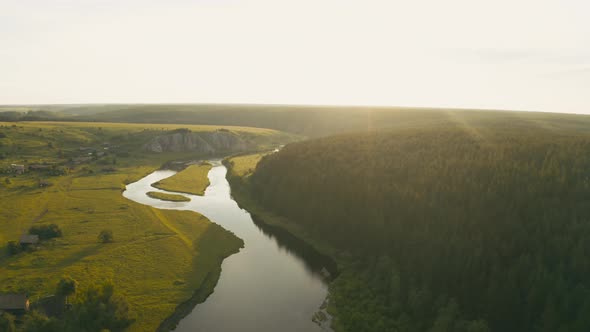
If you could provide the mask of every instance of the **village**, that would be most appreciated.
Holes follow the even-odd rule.
[[[49,161],[21,163],[14,163],[0,168],[0,174],[8,175],[4,180],[7,185],[11,183],[11,178],[22,176],[30,176],[35,177],[38,188],[48,187],[52,185],[49,179],[53,176],[60,176],[75,171],[77,167],[94,162],[105,166],[113,164],[114,158],[106,159],[118,146],[113,146],[109,143],[104,143],[99,147],[88,147],[82,146],[70,153],[71,157]],[[0,316],[7,313],[18,323],[26,314],[34,310],[42,313],[48,317],[59,317],[70,307],[67,303],[67,296],[68,292],[58,288],[56,294],[47,296],[32,302],[27,292],[7,293],[0,294]],[[7,251],[9,256],[39,250],[42,242],[57,237],[61,237],[61,230],[55,224],[30,227],[27,233],[21,235],[18,241],[7,241]],[[102,167],[103,172],[112,172],[117,170],[113,167]]]
[[[64,175],[74,170],[78,166],[96,161],[102,166],[116,163],[115,156],[109,160],[104,159],[115,151],[119,146],[113,146],[109,143],[103,143],[102,147],[79,147],[77,151],[70,153],[72,156],[68,158],[62,158],[57,160],[25,163],[13,163],[4,167],[0,167],[0,174],[3,174],[15,176],[22,175],[26,173],[35,173],[41,176],[55,176]],[[49,186],[51,184],[45,180],[40,178],[39,181],[39,187]],[[113,167],[105,167],[101,170],[111,172],[115,170]],[[7,182],[10,180],[7,178]]]
[[[0,294],[0,316],[8,317],[16,322],[20,322],[24,316],[32,310],[43,313],[46,317],[58,317],[68,310],[67,296],[72,294],[74,291],[66,291],[64,284],[67,283],[60,281],[58,288],[54,294],[42,298],[33,303],[26,292],[8,293]],[[62,232],[58,226],[54,224],[32,226],[26,234],[21,235],[18,241],[9,241],[7,245],[8,256],[16,255],[22,252],[29,252],[38,250],[42,241],[47,241],[62,236]],[[67,282],[71,287],[72,282]],[[48,212],[44,210],[43,214]]]

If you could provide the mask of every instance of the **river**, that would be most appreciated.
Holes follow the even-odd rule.
[[[311,321],[313,314],[318,311],[327,295],[327,282],[320,272],[326,266],[330,265],[329,259],[321,255],[301,241],[287,233],[273,227],[265,226],[238,205],[231,196],[231,188],[225,177],[227,170],[219,161],[213,161],[213,166],[208,175],[210,183],[203,196],[184,195],[191,198],[191,202],[170,202],[150,198],[145,194],[149,191],[167,192],[150,186],[151,184],[173,175],[175,171],[165,170],[156,171],[136,182],[128,185],[123,195],[130,200],[162,209],[192,210],[200,213],[244,240],[245,246],[240,252],[225,259],[222,264],[222,273],[214,291],[205,302],[197,305],[192,312],[180,321],[175,331],[183,332],[194,331],[228,331],[254,331],[258,332],[273,331],[297,332],[304,331],[331,331],[327,326],[320,326]]]

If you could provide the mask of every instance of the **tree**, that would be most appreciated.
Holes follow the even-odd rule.
[[[13,332],[17,331],[16,330],[15,323],[14,324],[15,317],[8,313],[2,313],[4,314],[0,314],[0,331]]]
[[[7,247],[8,255],[10,256],[15,255],[21,252],[22,251],[22,247],[21,246],[18,242],[14,241],[10,241],[7,243]]]
[[[38,235],[40,239],[44,240],[53,238],[60,237],[62,236],[62,232],[58,225],[54,224],[51,224],[47,225],[40,225],[32,226],[29,230],[29,234]]]
[[[72,295],[76,292],[77,286],[78,285],[77,281],[72,278],[68,276],[64,276],[59,282],[57,286],[57,295],[65,297],[65,302],[67,305],[68,301],[68,296]]]
[[[114,240],[114,238],[112,230],[106,229],[104,230],[102,230],[98,236],[99,241],[100,241],[103,243],[112,243]]]
[[[49,332],[60,331],[56,326],[58,322],[50,319],[46,316],[36,311],[29,312],[24,318],[23,331],[28,332]]]
[[[81,294],[81,302],[75,305],[71,311],[66,314],[64,331],[100,331],[104,329],[111,331],[124,331],[133,321],[129,315],[129,307],[124,297],[116,293],[113,284],[109,281],[100,286],[92,285]]]

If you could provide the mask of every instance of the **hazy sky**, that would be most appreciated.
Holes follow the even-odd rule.
[[[590,113],[590,0],[405,0],[401,1],[241,0],[0,0],[0,104],[43,103],[200,102],[327,104],[354,104],[493,108]]]

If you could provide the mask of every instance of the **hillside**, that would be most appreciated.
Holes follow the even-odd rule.
[[[151,153],[172,152],[196,155],[222,155],[230,153],[267,149],[297,140],[297,136],[270,129],[227,126],[156,124],[105,123],[64,122],[0,122],[0,168],[15,163],[38,162],[55,162],[67,160],[76,162],[90,156],[93,161],[104,155],[111,159],[124,160],[130,156],[140,158]],[[187,144],[187,136],[196,138]]]
[[[515,331],[589,331],[590,283],[586,277],[590,272],[588,263],[590,227],[590,131],[556,129],[575,125],[566,117],[562,123],[526,125],[499,119],[480,126],[448,124],[343,135],[290,144],[279,152],[263,157],[247,180],[251,197],[278,215],[286,217],[314,240],[332,246],[342,266],[342,274],[331,287],[331,311],[336,314],[337,331]]]
[[[520,127],[541,126],[554,130],[584,131],[590,126],[590,119],[582,115],[571,115],[529,112],[512,112],[484,110],[438,109],[398,107],[307,106],[303,105],[249,105],[227,104],[138,104],[114,105],[46,105],[19,107],[0,106],[0,121],[29,120],[47,119],[52,120],[136,123],[168,123],[214,125],[226,125],[268,128],[310,137],[317,137],[362,130],[432,125],[450,122],[463,127],[497,125],[507,122]]]

